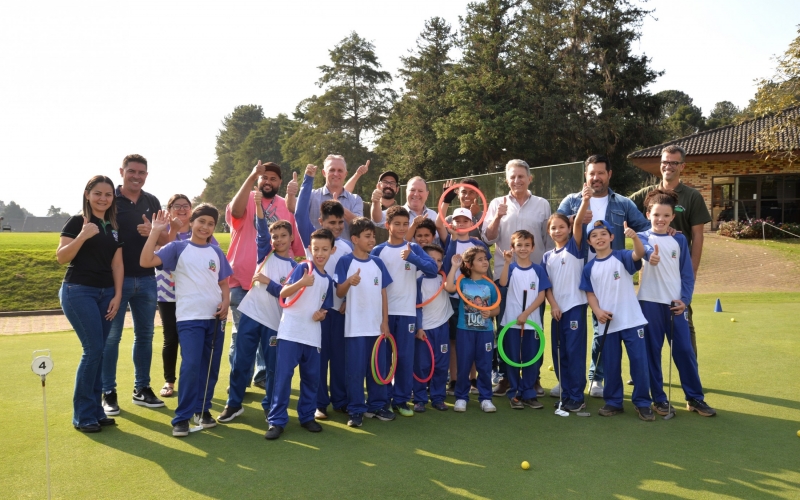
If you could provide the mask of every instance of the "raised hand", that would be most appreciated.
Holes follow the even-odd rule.
[[[166,229],[170,225],[170,221],[168,213],[166,210],[159,210],[157,213],[153,214],[153,218],[152,223],[150,226],[150,232],[154,232],[158,233]]]
[[[356,172],[359,176],[361,176],[365,175],[368,171],[370,163],[370,160],[367,160],[366,164],[359,166]]]
[[[381,189],[374,189],[372,193],[371,200],[373,204],[379,204],[381,201],[383,193]]]
[[[407,247],[403,250],[400,252],[401,259],[406,260],[412,252],[412,250],[410,246],[410,242],[407,242]]]
[[[360,275],[360,268],[358,268],[356,272],[348,278],[348,281],[351,286],[357,286],[359,285],[361,280]]]
[[[95,235],[99,233],[99,229],[97,225],[88,221],[90,220],[83,216],[84,222],[79,236],[85,240],[87,240]]]
[[[583,188],[581,192],[581,196],[584,201],[588,201],[592,196],[593,192],[591,188],[585,182]]]
[[[297,179],[297,172],[293,172],[292,176],[293,176],[292,180],[287,183],[287,196],[298,196],[299,190]]]
[[[298,282],[302,284],[303,287],[306,287],[313,286],[315,278],[314,274],[313,273],[309,273],[308,268],[304,268],[304,271],[303,276]]]
[[[312,178],[315,177],[318,167],[314,165],[310,164],[308,164],[305,171],[305,175],[312,177]],[[295,174],[294,180],[296,180],[296,176]]]
[[[589,224],[592,222],[593,216],[591,209],[587,209],[585,212],[583,220],[580,222],[583,224]]]
[[[497,214],[498,217],[502,217],[506,215],[508,210],[507,199],[508,198],[504,196],[502,202],[498,205]]]
[[[454,254],[451,259],[451,265],[457,268],[461,266],[463,260],[461,255],[459,254]]]
[[[481,212],[482,208],[480,204],[480,198],[476,197],[472,204],[470,206],[470,210],[473,217],[477,217]]]
[[[412,222],[411,226],[416,227],[424,220],[427,218],[425,215],[417,215]]]
[[[659,248],[657,244],[654,246],[654,250],[650,257],[649,262],[652,266],[658,265],[659,261],[660,263]]]
[[[142,214],[143,223],[138,225],[137,226],[137,231],[141,236],[146,237],[150,235],[152,225],[150,221],[145,214]],[[155,217],[155,214],[152,215]]]
[[[173,217],[175,218],[170,219],[169,223],[170,229],[170,233],[176,232],[180,230],[183,226],[183,222],[177,217]]]
[[[265,172],[265,168],[262,163],[261,160],[258,160],[257,164],[253,167],[252,174],[257,174],[258,176],[262,176]]]
[[[263,198],[263,194],[260,190],[256,190],[254,196],[254,201],[256,206],[259,206],[261,203]]]
[[[502,251],[501,249],[502,256],[503,254],[504,263],[506,263],[510,264],[513,260],[513,252],[512,250]]]
[[[625,237],[629,239],[632,239],[637,237],[636,232],[631,228],[629,228],[626,221],[624,221],[623,224]]]

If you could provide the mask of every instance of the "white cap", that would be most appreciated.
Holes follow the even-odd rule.
[[[470,210],[465,208],[457,208],[452,215],[453,219],[456,217],[461,216],[465,217],[469,220],[472,220],[472,214]]]

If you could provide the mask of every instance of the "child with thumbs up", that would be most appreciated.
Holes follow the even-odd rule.
[[[655,189],[649,193],[645,201],[646,213],[653,227],[637,235],[645,242],[646,252],[642,269],[638,297],[642,311],[647,321],[645,332],[649,370],[649,386],[655,411],[661,415],[670,414],[671,407],[663,388],[663,381],[661,363],[664,338],[669,335],[674,359],[685,395],[688,410],[697,412],[703,416],[712,416],[716,414],[715,410],[705,403],[696,358],[691,342],[686,307],[690,304],[694,287],[694,276],[690,251],[685,236],[679,233],[670,236],[668,230],[674,218],[678,195],[672,190]]]

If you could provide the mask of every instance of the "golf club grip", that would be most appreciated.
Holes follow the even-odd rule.
[[[527,290],[524,290],[523,293],[523,314],[527,307]],[[521,329],[523,332],[525,328],[525,323],[523,322]]]

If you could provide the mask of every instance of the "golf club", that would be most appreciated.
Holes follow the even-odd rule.
[[[612,315],[609,313],[609,318],[605,324],[604,331],[599,342],[597,355],[595,361],[595,367],[599,361],[610,324]],[[587,411],[588,412],[577,412],[576,415],[582,417],[587,417],[591,416],[591,413]]]
[[[668,414],[662,418],[665,420],[668,420],[674,418],[676,414],[674,409],[671,404],[671,380],[672,358],[672,348],[674,329],[674,317],[675,315],[670,308],[670,335],[668,340],[670,348],[668,361],[669,365],[668,392]],[[675,307],[675,302],[671,302],[669,307]]]
[[[561,380],[561,376],[560,353],[560,327],[561,325],[560,320],[557,320],[557,332],[556,330],[557,338],[557,358],[558,356],[557,364],[558,368],[557,377],[559,385],[559,400],[558,407],[554,413],[559,416],[565,417],[569,417],[569,412],[562,409],[563,399],[562,400],[563,390],[563,384]]]
[[[219,331],[220,321],[219,317],[217,314],[212,337],[212,342],[205,387],[203,402],[199,418],[195,414],[194,420],[197,425],[195,426],[190,426],[189,432],[196,432],[201,431],[205,428],[202,425],[202,417],[205,407],[206,400],[212,362],[213,362],[214,350],[216,339],[218,329]]]

